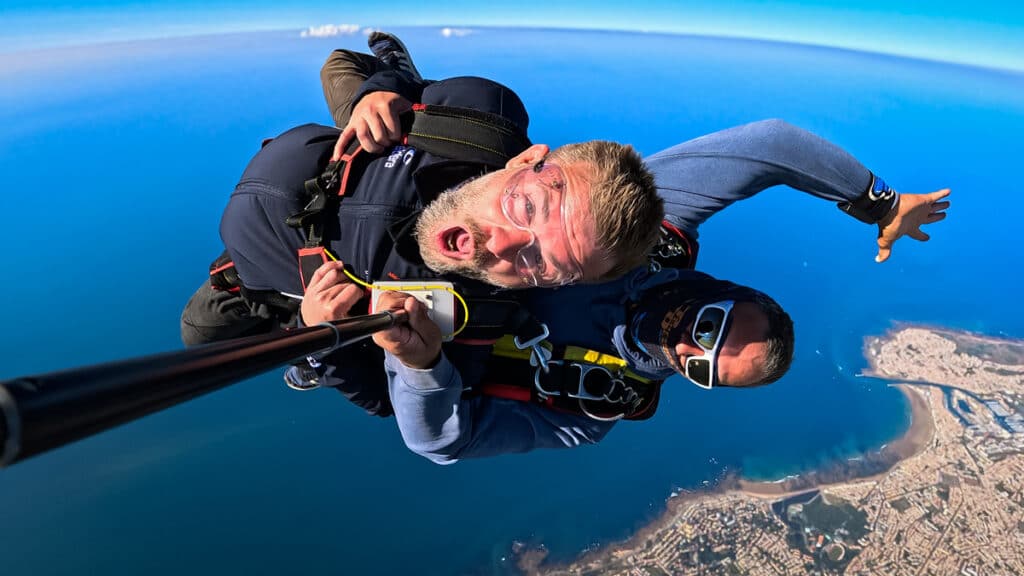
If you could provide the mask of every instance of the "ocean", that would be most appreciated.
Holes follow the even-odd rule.
[[[729,471],[768,481],[877,448],[905,431],[910,414],[900,393],[863,376],[862,339],[900,321],[928,323],[1006,336],[1024,337],[1024,317],[1014,301],[1023,277],[1016,208],[1019,135],[1024,129],[1024,74],[808,46],[691,36],[545,30],[481,29],[467,36],[444,37],[435,29],[397,29],[425,76],[481,75],[515,87],[531,112],[531,138],[554,145],[593,138],[627,141],[646,154],[709,132],[764,118],[782,118],[840,144],[901,192],[953,189],[949,219],[932,227],[929,244],[900,240],[889,263],[875,264],[875,231],[820,201],[786,189],[771,190],[714,218],[701,230],[701,270],[772,293],[790,312],[798,328],[796,362],[782,382],[762,389],[703,391],[676,379],[669,381],[656,419],[620,425],[598,446],[436,466],[406,451],[392,421],[367,417],[331,391],[293,392],[275,372],[0,471],[4,574],[266,573],[507,574],[513,541],[544,543],[555,559],[568,559],[586,547],[624,537],[659,513],[672,490],[699,487]],[[363,48],[363,37],[305,38],[291,31],[99,45],[0,55],[0,214],[7,329],[0,332],[0,379],[178,348],[179,311],[220,249],[217,229],[221,210],[240,173],[263,139],[302,122],[331,122],[319,89],[318,68],[333,47]]]

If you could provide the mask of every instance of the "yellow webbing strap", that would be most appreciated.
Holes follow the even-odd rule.
[[[623,359],[616,356],[576,346],[565,346],[564,360],[601,366],[612,371],[625,370],[625,375],[631,378],[644,383],[652,383],[652,380],[641,376],[628,369],[628,363]],[[494,345],[492,353],[498,356],[509,358],[528,360],[533,352],[529,349],[520,349],[516,347],[512,335],[503,335]],[[554,347],[548,341],[544,341],[540,344],[551,351]]]

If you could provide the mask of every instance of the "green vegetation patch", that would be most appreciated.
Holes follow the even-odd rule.
[[[835,504],[826,503],[823,498],[818,497],[804,505],[803,512],[806,519],[806,525],[817,529],[826,534],[834,534],[841,529],[847,531],[852,539],[856,540],[867,534],[867,513],[842,500],[838,500]]]
[[[845,549],[840,545],[836,544],[832,544],[825,548],[826,555],[829,561],[834,563],[838,562],[844,558],[845,554]]]

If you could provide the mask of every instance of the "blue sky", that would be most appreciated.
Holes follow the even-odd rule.
[[[623,7],[582,0],[519,0],[505,4],[462,0],[435,2],[404,0],[353,2],[314,0],[294,7],[275,0],[230,1],[220,0],[166,0],[158,3],[135,0],[107,0],[45,3],[37,0],[3,0],[0,10],[0,52],[64,45],[206,33],[305,27],[327,24],[354,24],[379,27],[409,25],[470,26],[527,26],[618,29],[734,36],[782,40],[875,51],[988,66],[1024,70],[1024,3],[1017,1],[954,0],[950,1],[815,0],[763,2],[748,0],[633,0]]]

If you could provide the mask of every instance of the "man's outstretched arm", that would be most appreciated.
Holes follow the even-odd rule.
[[[903,194],[910,201],[901,203],[898,195],[850,154],[829,141],[781,120],[765,120],[709,134],[667,149],[646,159],[664,201],[668,220],[694,237],[703,222],[732,203],[750,197],[775,185],[785,185],[839,204],[840,208],[863,221],[879,224],[879,261],[886,259],[893,242],[905,234],[920,240],[927,238],[919,229],[922,225],[942,220],[947,203],[938,201],[948,195],[948,190],[924,195]]]

